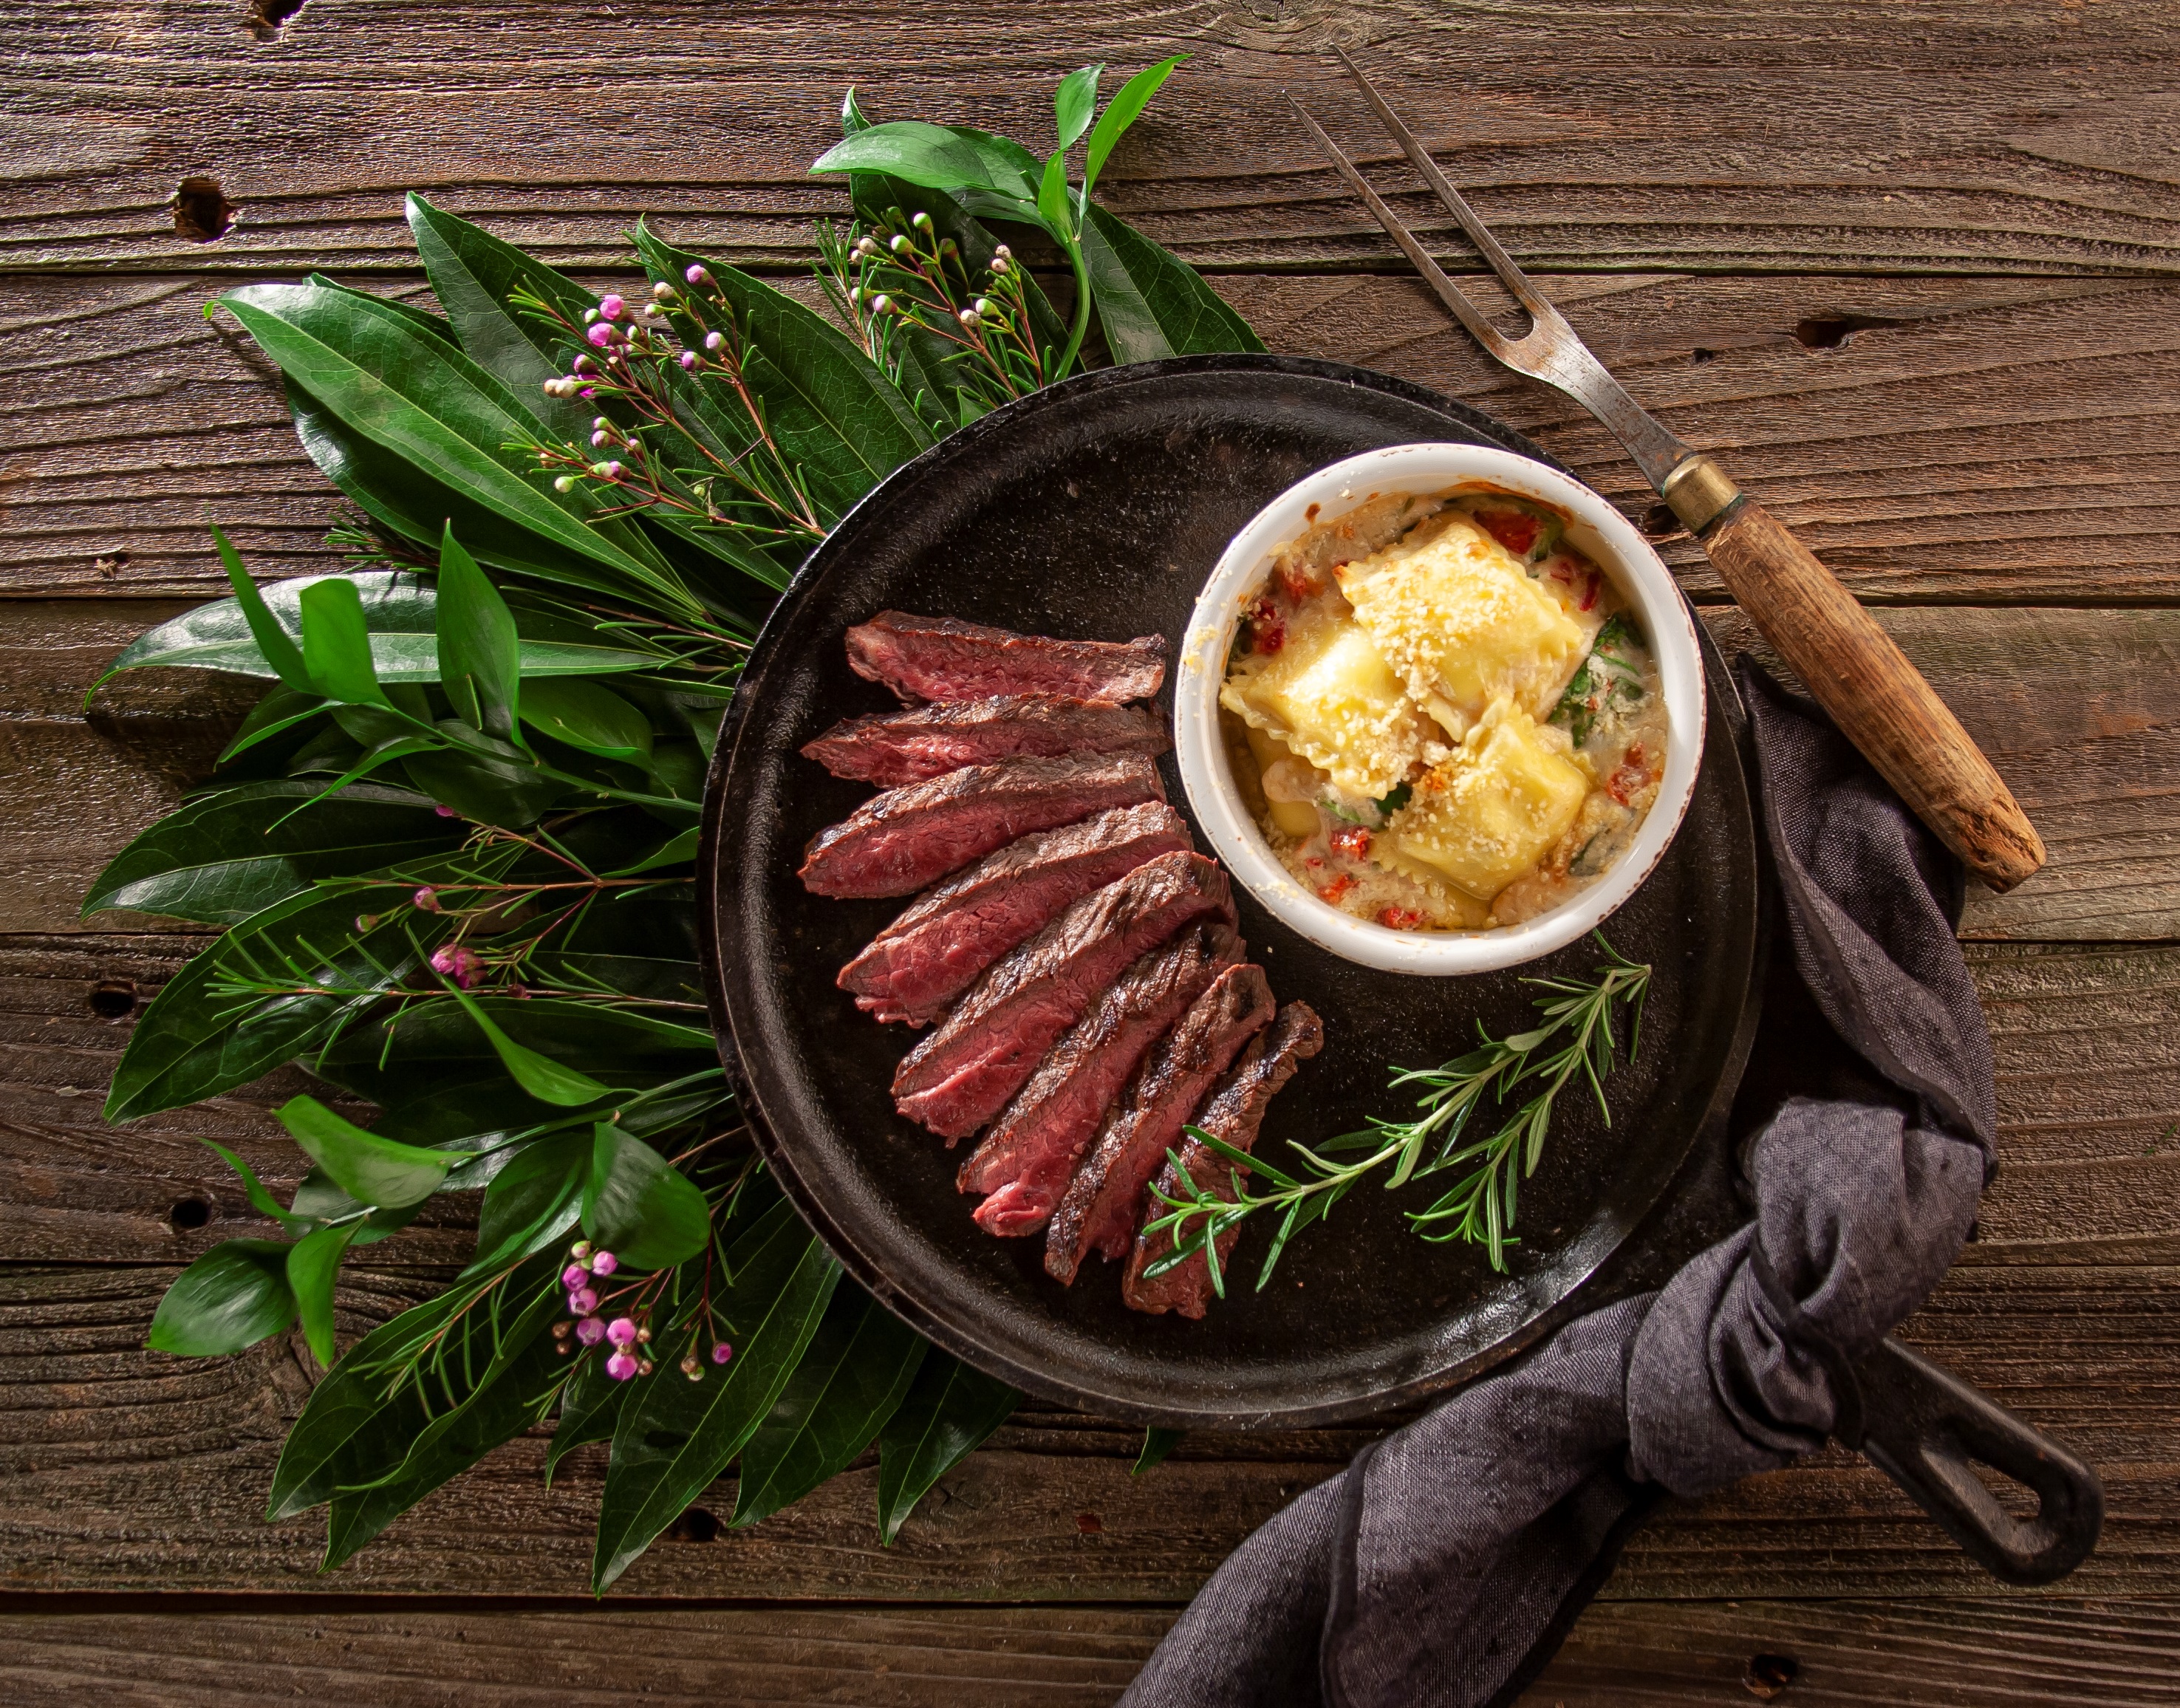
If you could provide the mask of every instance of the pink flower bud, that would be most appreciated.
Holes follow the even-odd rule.
[[[615,1254],[608,1250],[597,1250],[591,1259],[591,1266],[593,1273],[601,1276],[611,1275],[619,1268],[619,1259]]]
[[[596,364],[587,353],[577,353],[571,364],[572,372],[579,375],[592,373],[595,369]]]
[[[435,805],[434,811],[436,815],[446,818],[456,818],[460,816],[457,809],[444,804]]]
[[[693,371],[698,363],[695,351],[685,350],[680,354],[679,358],[680,363],[685,371]]]
[[[606,1371],[614,1380],[625,1381],[636,1375],[639,1369],[638,1360],[625,1351],[614,1353],[606,1362]]]
[[[687,283],[692,285],[702,285],[711,283],[711,274],[701,265],[692,264],[685,270],[685,278]]]
[[[594,1316],[586,1316],[575,1324],[575,1332],[576,1337],[585,1347],[596,1346],[604,1338],[605,1325],[603,1320]]]
[[[564,1288],[571,1292],[588,1284],[589,1273],[581,1264],[571,1263],[564,1270],[562,1279]]]
[[[412,904],[417,910],[435,913],[442,911],[436,892],[431,886],[424,886],[416,890],[412,897]]]
[[[623,299],[619,295],[608,295],[601,299],[597,306],[598,312],[603,318],[608,321],[618,321],[625,311],[626,306]]]
[[[637,1333],[636,1327],[632,1319],[625,1316],[614,1320],[607,1325],[606,1337],[618,1347],[626,1347],[635,1343]]]
[[[594,1289],[587,1286],[570,1289],[568,1297],[569,1308],[571,1314],[587,1317],[596,1310],[598,1302],[597,1296]]]
[[[602,322],[592,327],[586,335],[588,342],[595,348],[603,349],[611,344],[614,337],[614,330],[610,324]]]
[[[713,1364],[725,1364],[733,1355],[733,1347],[727,1342],[724,1341],[715,1343],[710,1353]]]
[[[475,952],[461,945],[448,945],[434,951],[430,963],[434,969],[465,990],[471,988],[482,969],[482,961]]]
[[[704,340],[705,346],[707,350],[717,351],[724,346],[724,333],[715,330],[707,333]]]
[[[614,442],[614,437],[610,432],[601,430],[592,434],[591,442],[594,448],[602,449]]]

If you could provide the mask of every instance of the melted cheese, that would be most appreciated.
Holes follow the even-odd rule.
[[[1566,835],[1581,809],[1589,784],[1581,770],[1553,744],[1528,713],[1506,697],[1492,702],[1456,751],[1418,780],[1410,802],[1391,819],[1385,838],[1399,855],[1429,868],[1468,895],[1487,901],[1530,868]]]
[[[1245,659],[1221,688],[1221,702],[1253,728],[1277,736],[1293,752],[1329,774],[1335,785],[1359,796],[1381,797],[1405,780],[1421,758],[1425,722],[1366,631],[1352,620],[1343,601],[1330,594],[1302,607],[1288,624],[1278,652]]]
[[[1583,654],[1584,631],[1504,548],[1462,515],[1450,514],[1416,528],[1402,540],[1336,570],[1340,587],[1382,656],[1418,702],[1477,720],[1496,699],[1510,698],[1536,718],[1546,716]],[[1457,740],[1466,732],[1441,712],[1440,720]]]

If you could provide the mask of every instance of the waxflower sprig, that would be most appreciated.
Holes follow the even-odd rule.
[[[1261,1210],[1283,1213],[1256,1285],[1265,1286],[1292,1235],[1321,1219],[1357,1183],[1390,1164],[1385,1187],[1465,1167],[1469,1171],[1429,1207],[1407,1213],[1412,1229],[1424,1237],[1484,1244],[1493,1269],[1502,1271],[1516,1218],[1519,1180],[1533,1173],[1542,1157],[1558,1095],[1578,1073],[1585,1079],[1608,1127],[1611,1118],[1603,1085],[1617,1057],[1615,1017],[1623,1009],[1630,1015],[1628,1058],[1639,1050],[1641,1014],[1653,968],[1622,956],[1599,933],[1592,934],[1607,957],[1589,981],[1558,977],[1523,980],[1547,994],[1534,1000],[1541,1024],[1495,1041],[1478,1024],[1479,1049],[1437,1068],[1395,1070],[1393,1086],[1423,1085],[1417,1118],[1401,1122],[1374,1118],[1369,1128],[1326,1140],[1315,1149],[1295,1143],[1301,1171],[1292,1175],[1195,1127],[1189,1132],[1229,1165],[1225,1181],[1199,1182],[1170,1150],[1176,1186],[1172,1195],[1155,1182],[1152,1191],[1170,1213],[1146,1225],[1145,1235],[1168,1234],[1174,1249],[1147,1267],[1146,1278],[1156,1277],[1203,1252],[1215,1291],[1225,1296],[1218,1238]],[[1533,1082],[1537,1089],[1489,1138],[1462,1143],[1468,1121],[1487,1097],[1502,1105],[1518,1086]],[[1254,1192],[1242,1180],[1253,1172],[1273,1183],[1269,1191]],[[1335,1154],[1365,1151],[1356,1161],[1335,1161]],[[1566,1043],[1547,1054],[1538,1053],[1565,1033]]]

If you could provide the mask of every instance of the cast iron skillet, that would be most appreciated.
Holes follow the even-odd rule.
[[[1063,636],[1115,639],[1160,631],[1176,641],[1198,587],[1228,540],[1265,503],[1308,471],[1370,448],[1425,439],[1484,443],[1550,462],[1533,444],[1484,416],[1399,380],[1334,363],[1223,355],[1113,368],[1052,388],[988,415],[890,476],[812,553],[754,647],[714,755],[701,868],[713,1018],[746,1094],[759,1143],[786,1192],[856,1279],[938,1345],[1016,1386],[1109,1415],[1173,1427],[1299,1427],[1356,1417],[1472,1379],[1614,1295],[1657,1282],[1737,1219],[1723,1183],[1726,1120],[1758,1020],[1765,906],[1737,695],[1705,637],[1710,714],[1694,802],[1667,858],[1605,928],[1615,947],[1654,967],[1639,1055],[1614,1076],[1610,1130],[1580,1096],[1564,1096],[1546,1163],[1524,1186],[1509,1274],[1495,1275],[1477,1248],[1428,1243],[1407,1232],[1396,1196],[1365,1187],[1291,1246],[1270,1287],[1251,1290],[1263,1233],[1243,1237],[1227,1298],[1201,1324],[1131,1314],[1120,1303],[1117,1267],[1091,1261],[1069,1289],[1043,1274],[1042,1239],[999,1241],[977,1230],[953,1179],[962,1154],[894,1115],[887,1086],[914,1034],[870,1022],[833,983],[834,972],[906,903],[814,898],[794,876],[804,843],[871,793],[829,776],[795,750],[839,718],[894,703],[845,667],[842,631],[888,607]],[[1355,967],[1295,936],[1237,890],[1242,931],[1282,1000],[1307,1000],[1325,1019],[1328,1043],[1274,1103],[1258,1144],[1269,1153],[1407,1111],[1387,1066],[1435,1063],[1463,1052],[1479,1022],[1502,1036],[1533,1014],[1522,975],[1588,972],[1599,956],[1587,940],[1521,969],[1453,981],[1407,978]],[[1990,1441],[2026,1432],[1968,1390]],[[1929,1459],[1928,1429],[1896,1444],[1899,1465]],[[1926,1403],[1941,1374],[1895,1373]],[[1977,1483],[1982,1529],[2006,1517]],[[1946,1522],[1924,1486],[1885,1465]],[[1187,810],[1169,755],[1168,794]]]

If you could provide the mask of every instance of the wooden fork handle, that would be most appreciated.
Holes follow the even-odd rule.
[[[1673,471],[1664,495],[1682,521],[1694,530],[1729,592],[1844,732],[1944,844],[1995,891],[2008,890],[2040,869],[2046,854],[2041,838],[1990,763],[1912,663],[1865,609],[1782,524],[1759,505],[1741,496],[1707,457],[1696,457]]]

